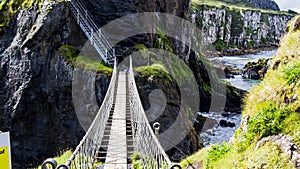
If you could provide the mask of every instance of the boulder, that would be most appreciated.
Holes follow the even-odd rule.
[[[245,66],[242,71],[242,75],[244,78],[258,80],[264,78],[265,75],[268,69],[268,65],[269,59],[259,59],[258,62],[248,62]]]

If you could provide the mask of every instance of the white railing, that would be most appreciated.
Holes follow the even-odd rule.
[[[96,50],[103,60],[103,61],[112,65],[115,57],[115,48],[113,48],[104,32],[103,33],[101,29],[93,20],[93,19],[87,10],[87,9],[80,0],[68,0],[67,3],[71,12],[73,15],[77,23],[88,38]]]

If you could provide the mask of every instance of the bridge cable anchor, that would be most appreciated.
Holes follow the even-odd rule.
[[[51,158],[50,158],[46,160],[42,163],[42,169],[54,169],[56,168],[57,164],[56,160],[55,160]],[[51,167],[49,168],[49,164]]]
[[[157,138],[159,138],[160,124],[161,123],[155,122],[153,125],[155,136],[156,134]]]

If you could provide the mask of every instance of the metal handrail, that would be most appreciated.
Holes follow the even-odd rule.
[[[108,39],[108,37],[102,30],[100,26],[96,24],[87,9],[84,5],[80,0],[68,0],[67,3],[71,12],[73,15],[75,20],[87,37],[91,42],[91,43],[94,47],[103,60],[103,61],[107,63],[112,64],[115,57],[115,51]]]

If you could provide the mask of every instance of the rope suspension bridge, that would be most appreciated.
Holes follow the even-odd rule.
[[[85,135],[67,161],[63,164],[59,164],[53,159],[46,159],[42,165],[42,169],[56,168],[57,169],[90,169],[94,168],[103,169],[121,169],[134,168],[130,163],[132,162],[131,158],[135,152],[137,152],[138,168],[147,169],[173,169],[182,168],[177,164],[173,164],[164,150],[156,136],[159,130],[159,125],[157,122],[152,128],[149,123],[142,105],[135,82],[131,57],[128,71],[124,71],[118,70],[115,52],[112,46],[105,35],[93,20],[84,5],[78,0],[70,0],[67,3],[77,23],[88,38],[104,62],[114,65],[112,76],[106,95],[100,108],[97,114]]]

